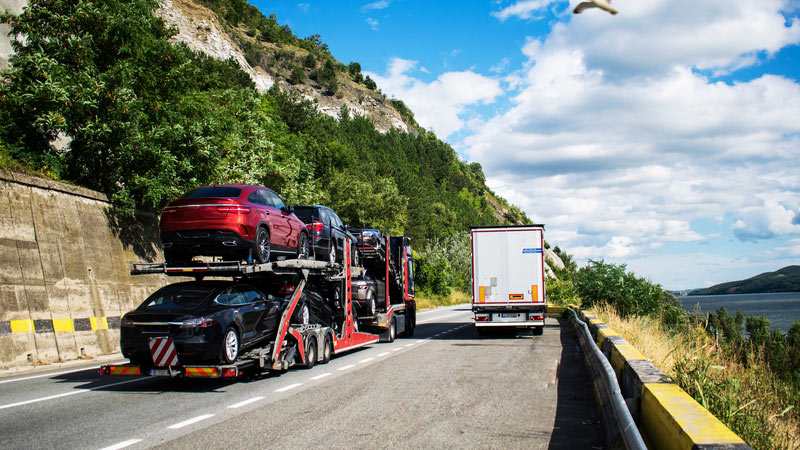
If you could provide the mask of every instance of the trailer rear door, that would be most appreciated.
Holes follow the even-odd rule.
[[[534,227],[505,227],[501,228],[472,229],[473,273],[473,303],[489,305],[518,305],[544,302],[543,251],[543,229]]]

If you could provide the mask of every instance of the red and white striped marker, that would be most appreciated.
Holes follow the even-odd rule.
[[[169,338],[158,337],[158,338],[149,338],[149,346],[153,361],[156,366],[173,366],[178,364],[178,360],[177,353],[172,340]]]

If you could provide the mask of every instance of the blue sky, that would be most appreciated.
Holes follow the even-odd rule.
[[[463,159],[482,163],[489,187],[547,226],[547,240],[574,255],[581,264],[592,258],[627,264],[634,272],[672,289],[693,288],[748,277],[800,262],[800,0],[613,0],[616,17],[596,8],[575,16],[571,11],[578,1],[413,1],[409,0],[309,2],[252,2],[268,15],[274,13],[300,37],[319,34],[340,62],[358,61],[386,95],[403,100],[414,112],[419,123],[453,146]]]

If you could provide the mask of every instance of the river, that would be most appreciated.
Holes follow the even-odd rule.
[[[744,315],[760,316],[763,314],[770,322],[771,327],[779,329],[786,333],[794,321],[800,321],[800,292],[790,293],[771,293],[715,295],[683,296],[678,297],[684,309],[692,311],[698,303],[703,312],[715,312],[723,305],[732,316],[737,310],[741,310]]]

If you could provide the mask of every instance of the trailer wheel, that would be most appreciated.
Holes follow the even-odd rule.
[[[305,353],[306,359],[304,363],[305,368],[309,369],[313,368],[316,363],[317,359],[317,339],[313,337],[309,339],[309,343]]]
[[[238,358],[239,348],[239,337],[236,329],[232,327],[228,327],[223,337],[222,350],[222,357],[225,362],[229,364],[233,363]]]
[[[258,263],[268,263],[270,259],[271,248],[270,237],[269,233],[265,227],[260,226],[256,232],[256,236],[254,242],[254,247],[253,252]]]
[[[533,335],[539,336],[543,334],[544,328],[543,326],[538,326],[533,328]]]
[[[324,339],[324,343],[322,359],[322,364],[327,364],[331,359],[333,355],[333,344],[330,335],[326,335]]]

